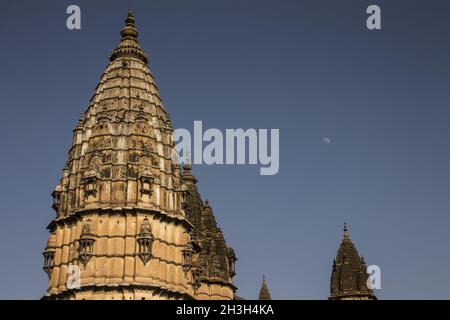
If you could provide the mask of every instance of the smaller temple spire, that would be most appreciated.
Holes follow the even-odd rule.
[[[364,259],[358,252],[352,241],[350,239],[347,223],[344,223],[343,238],[337,252],[336,258],[333,261],[331,276],[331,293],[329,299],[334,300],[357,299],[363,299],[372,300],[376,298],[371,289],[367,287],[367,282],[368,276]]]
[[[267,287],[265,275],[263,275],[261,288],[260,291],[258,300],[272,300],[271,297],[268,287]]]
[[[183,166],[183,171],[182,178],[184,183],[191,184],[195,185],[197,183],[197,179],[193,176],[192,171],[192,165],[189,163],[184,163]]]

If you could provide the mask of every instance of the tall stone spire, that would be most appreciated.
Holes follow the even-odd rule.
[[[265,277],[263,274],[262,284],[261,286],[258,300],[272,300],[271,297],[269,290],[267,286]]]
[[[331,294],[329,299],[334,300],[372,300],[376,298],[371,289],[367,288],[367,282],[368,276],[365,263],[363,258],[359,256],[358,252],[351,240],[348,229],[347,224],[344,223],[343,237],[335,259],[333,262],[331,277]]]
[[[53,193],[53,205],[56,215],[49,225],[49,243],[44,250],[45,269],[50,279],[45,299],[196,299],[199,280],[197,261],[199,249],[193,238],[195,221],[190,222],[186,215],[184,195],[187,181],[196,184],[186,174],[183,180],[178,163],[171,156],[176,153],[171,122],[162,102],[154,79],[147,65],[148,57],[140,47],[134,16],[130,11],[126,18],[119,45],[112,52],[109,63],[102,76],[88,107],[73,130],[73,140],[62,176]],[[207,299],[233,299],[234,289],[229,278],[229,283],[225,289],[219,286],[213,294],[208,291],[200,298]],[[69,270],[74,266],[80,268],[80,287],[76,289],[68,285]],[[195,208],[203,210],[201,201]]]

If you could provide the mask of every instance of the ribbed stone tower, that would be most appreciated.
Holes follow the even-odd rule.
[[[375,300],[376,298],[372,290],[367,287],[367,282],[368,276],[365,262],[363,256],[360,257],[357,250],[351,240],[349,234],[346,223],[344,226],[344,233],[342,241],[338,250],[336,258],[333,263],[331,278],[331,294],[329,298],[331,300]]]
[[[216,226],[212,211],[199,200],[187,216],[184,209],[189,209],[193,179],[188,165],[183,173],[179,165],[171,159],[174,154],[173,127],[165,110],[153,77],[147,66],[148,58],[140,46],[133,13],[129,11],[118,47],[112,51],[109,64],[102,76],[88,107],[73,131],[73,141],[61,179],[53,193],[55,218],[49,225],[50,236],[44,253],[44,270],[49,274],[49,284],[45,299],[233,299],[235,288],[232,284],[235,258]],[[205,251],[211,261],[205,264]],[[78,270],[80,277],[79,286],[76,281]]]

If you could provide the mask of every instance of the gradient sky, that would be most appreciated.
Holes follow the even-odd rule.
[[[47,288],[47,277],[42,268],[42,254],[48,235],[46,226],[53,217],[50,193],[59,180],[79,114],[84,111],[107,64],[110,51],[118,44],[120,31],[128,8],[134,9],[142,46],[150,56],[150,66],[175,127],[192,128],[194,120],[202,120],[205,128],[280,128],[280,173],[275,176],[260,176],[258,166],[194,166],[201,194],[209,199],[228,243],[234,247],[238,257],[236,283],[239,295],[248,299],[257,297],[262,274],[266,275],[272,297],[276,299],[324,299],[328,297],[331,265],[342,236],[343,221],[348,221],[351,238],[368,263],[380,265],[382,273],[382,289],[375,293],[382,299],[409,298],[449,298],[450,242],[450,89],[450,5],[449,1],[314,0],[270,1],[207,0],[173,1],[16,1],[3,2],[0,14],[0,105],[1,109],[0,206],[0,298],[40,298]],[[69,4],[79,4],[82,11],[82,31],[70,31],[65,27],[66,9]],[[365,28],[366,7],[377,3],[382,9],[382,31],[370,31]]]

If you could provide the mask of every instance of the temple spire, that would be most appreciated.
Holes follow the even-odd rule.
[[[181,177],[177,158],[168,156],[177,154],[172,135],[173,131],[169,116],[165,110],[154,79],[147,65],[147,58],[140,46],[133,13],[129,11],[117,31],[121,34],[118,45],[112,52],[109,63],[102,75],[88,106],[75,129],[63,173],[53,193],[53,207],[56,215],[49,224],[49,242],[44,250],[44,269],[50,277],[45,298],[50,299],[181,299],[233,300],[235,289],[232,280],[235,257],[232,251],[228,249],[222,233],[216,224],[211,209],[205,211],[189,166],[185,167],[185,175]],[[79,271],[84,285],[76,289],[67,287],[66,280],[72,263],[85,266]],[[103,245],[105,239],[111,239],[124,227],[127,231],[127,241],[117,242],[113,247]],[[99,273],[95,271],[99,262],[110,267]],[[77,250],[70,252],[65,249],[77,242]],[[129,263],[137,268],[120,268]],[[128,246],[129,241],[136,245]]]
[[[267,286],[265,276],[263,275],[262,283],[260,291],[258,300],[272,300],[271,297],[269,290]]]
[[[348,228],[346,223],[344,223],[344,234],[335,259],[333,261],[331,276],[331,291],[329,299],[334,300],[357,299],[363,299],[372,300],[376,298],[371,289],[367,287],[367,282],[368,276],[364,259],[360,257],[358,252],[352,241],[350,240]]]

